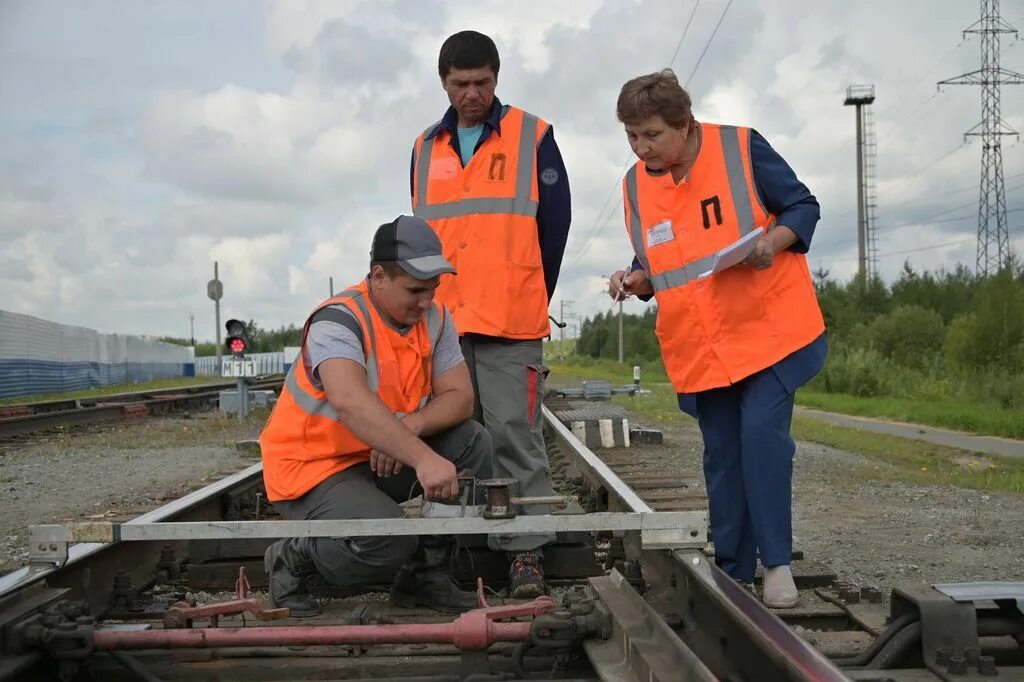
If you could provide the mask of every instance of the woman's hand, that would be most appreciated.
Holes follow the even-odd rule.
[[[653,295],[654,291],[646,272],[642,269],[630,270],[628,276],[624,270],[616,271],[609,279],[608,292],[613,301],[622,300],[634,295]]]
[[[772,265],[775,249],[772,239],[766,234],[759,239],[754,250],[743,262],[757,270],[761,270],[766,269]]]

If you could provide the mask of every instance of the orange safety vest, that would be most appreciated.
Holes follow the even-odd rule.
[[[652,282],[658,307],[656,329],[666,370],[677,393],[692,393],[730,385],[772,365],[816,339],[825,330],[805,256],[785,249],[774,256],[772,267],[759,271],[741,264],[701,280],[697,277],[713,265],[713,254],[759,226],[768,228],[776,219],[761,203],[754,186],[749,150],[750,128],[702,124],[703,143],[689,176],[676,186],[670,173],[651,175],[640,161],[629,170],[624,180],[624,199],[627,229],[636,254]]]
[[[458,277],[443,278],[435,296],[451,311],[459,334],[474,333],[512,339],[536,339],[549,335],[548,301],[540,250],[536,217],[538,208],[537,147],[550,125],[539,118],[515,107],[503,106],[500,132],[490,134],[465,167],[450,143],[451,134],[447,129],[431,139],[424,139],[434,125],[417,138],[414,150],[413,214],[430,223],[442,242],[444,256],[458,272]]]
[[[433,350],[443,327],[445,310],[436,303],[404,336],[384,321],[370,299],[366,281],[318,304],[304,326],[300,360],[292,365],[279,398],[260,438],[267,495],[270,501],[297,499],[330,476],[355,464],[368,460],[370,448],[344,425],[328,401],[325,391],[313,382],[306,341],[313,315],[325,308],[343,308],[352,313],[361,328],[369,388],[398,416],[413,412],[427,403],[431,394]]]

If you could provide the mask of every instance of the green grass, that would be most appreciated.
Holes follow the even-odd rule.
[[[810,391],[803,389],[796,394],[798,404],[808,407],[850,415],[881,418],[933,426],[972,433],[1024,439],[1024,410],[1017,410],[944,398],[926,400],[882,397],[863,397]]]
[[[915,440],[868,432],[830,424],[807,417],[795,416],[792,435],[799,440],[820,443],[835,448],[859,453],[871,461],[861,473],[866,479],[938,485],[949,485],[991,491],[1024,493],[1024,459],[981,454]]]
[[[976,434],[1024,439],[1024,411],[946,398],[919,399],[875,397],[861,397],[844,394],[814,391],[804,388],[797,392],[797,405],[849,415],[879,418],[932,426]],[[549,355],[549,365],[553,368],[550,380],[554,384],[576,382],[586,379],[603,379],[618,383],[632,383],[632,364],[620,365],[612,360],[572,359],[571,363],[558,363]],[[641,386],[647,388],[668,383],[662,363],[643,363],[641,370]]]
[[[218,377],[205,376],[199,377],[166,379],[134,384],[123,384],[63,393],[40,394],[4,399],[0,399],[0,405],[6,405],[55,400],[87,398],[91,398],[130,392],[182,387],[226,382]]]
[[[549,382],[554,383],[576,382],[588,379],[601,379],[611,381],[616,384],[631,384],[633,380],[633,364],[628,362],[621,365],[613,360],[602,359],[598,360],[587,358],[573,358],[568,362],[559,362],[556,355],[546,353],[546,362],[551,369]],[[663,366],[660,362],[641,362],[641,387],[648,388],[648,383],[661,384],[668,384],[668,379]]]
[[[937,485],[949,485],[991,491],[1024,493],[1024,458],[1011,458],[980,454],[920,441],[828,424],[809,417],[795,416],[792,435],[798,440],[813,442],[860,454],[867,460],[860,473],[862,479]],[[675,393],[665,376],[656,366],[642,368],[641,386],[651,393],[633,397],[622,395],[613,396],[613,402],[654,422],[668,422],[692,419],[679,411]],[[608,361],[598,361],[588,366],[553,364],[549,381],[554,384],[574,383],[586,379],[603,379],[618,383],[630,383],[633,370]],[[827,398],[838,397],[824,393]]]

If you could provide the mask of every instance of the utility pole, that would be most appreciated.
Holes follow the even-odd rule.
[[[330,297],[333,298],[334,296],[333,276],[329,277],[329,285]]]
[[[564,326],[566,315],[565,311],[566,305],[572,306],[573,301],[567,301],[563,299],[560,302],[560,317],[559,321],[564,324],[560,328],[560,351],[559,356],[560,360],[564,360],[566,354],[565,351],[565,326]]]
[[[190,335],[189,337],[191,347],[195,347],[194,322],[195,315],[191,312],[189,316],[190,320]]]
[[[981,35],[981,68],[937,83],[940,90],[942,85],[982,85],[982,121],[965,133],[965,141],[968,136],[980,136],[982,140],[982,155],[977,236],[976,273],[982,276],[994,275],[1007,261],[1009,254],[1009,237],[1000,138],[1005,135],[1015,135],[1019,138],[1019,134],[1001,119],[1000,106],[1000,85],[1005,84],[1024,84],[1024,74],[1000,68],[1000,33],[1017,33],[1016,29],[999,16],[999,0],[981,0],[981,18],[962,33],[972,33]]]
[[[623,305],[624,301],[620,300],[618,306],[618,363],[623,365],[624,359],[623,330]]]
[[[858,218],[857,228],[859,275],[861,279],[865,281],[874,274],[876,253],[875,244],[875,199],[874,184],[875,154],[874,129],[869,107],[875,100],[874,85],[850,85],[843,106],[856,106],[856,151]]]
[[[223,286],[219,279],[218,261],[214,261],[214,278],[207,283],[207,293],[209,298],[214,301],[215,307],[216,359],[216,372],[218,376],[222,374],[222,357],[220,327],[220,300],[223,294]]]

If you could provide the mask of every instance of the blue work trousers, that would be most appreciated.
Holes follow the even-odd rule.
[[[770,367],[730,386],[701,392],[696,395],[697,416],[705,445],[703,463],[710,508],[710,522],[717,564],[732,577],[744,583],[753,583],[758,553],[765,568],[790,564],[792,549],[792,475],[795,444],[790,434],[794,396],[786,390]]]

